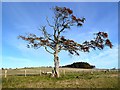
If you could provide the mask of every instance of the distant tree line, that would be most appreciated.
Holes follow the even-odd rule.
[[[91,69],[95,68],[95,66],[93,65],[88,64],[90,63],[84,62],[74,62],[73,64],[62,66],[64,68],[65,67],[74,68],[78,68]]]

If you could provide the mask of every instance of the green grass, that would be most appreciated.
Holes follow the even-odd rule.
[[[26,76],[28,77],[20,76],[9,76],[6,78],[3,77],[2,80],[2,87],[5,88],[117,88],[118,86],[118,76],[117,78],[118,73],[113,71],[109,72],[106,73],[101,71],[102,72],[92,72],[94,73],[88,72],[66,72],[65,75],[62,73],[61,72],[61,77],[59,78],[52,78],[48,76],[50,75],[44,75],[38,76],[40,75],[32,76]]]

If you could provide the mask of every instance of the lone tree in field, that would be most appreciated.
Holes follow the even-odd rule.
[[[86,41],[81,44],[78,43],[73,40],[67,39],[63,36],[60,34],[62,33],[66,30],[69,29],[74,26],[81,27],[83,24],[85,20],[85,18],[78,18],[74,15],[72,10],[70,8],[62,7],[57,7],[57,6],[53,8],[54,14],[54,19],[53,17],[54,23],[51,24],[48,19],[46,19],[48,23],[49,26],[53,29],[53,33],[51,34],[48,33],[45,26],[41,26],[43,27],[39,29],[42,31],[43,35],[43,37],[37,36],[34,34],[29,34],[26,36],[24,36],[20,35],[19,38],[24,39],[22,40],[28,41],[27,47],[29,48],[32,47],[37,49],[41,47],[41,46],[45,48],[46,51],[53,55],[54,55],[54,74],[53,72],[54,77],[59,77],[59,59],[58,52],[59,54],[61,50],[63,50],[67,51],[71,54],[75,54],[79,56],[79,51],[88,52],[91,50],[89,49],[93,49],[95,50],[97,48],[101,50],[105,47],[103,46],[109,46],[111,49],[112,47],[113,46],[111,42],[108,38],[108,34],[104,32],[100,32],[96,33],[95,34],[96,37],[92,40],[90,41]],[[51,49],[53,50],[48,50]],[[52,51],[54,52],[51,52]]]

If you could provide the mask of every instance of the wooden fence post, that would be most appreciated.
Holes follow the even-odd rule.
[[[25,74],[25,78],[26,76],[26,70],[24,72]]]
[[[41,77],[41,69],[39,73],[40,75]]]
[[[65,69],[64,71],[64,76],[65,74]]]
[[[7,70],[5,70],[5,79],[7,76]]]

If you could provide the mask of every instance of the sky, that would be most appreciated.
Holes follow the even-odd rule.
[[[53,57],[53,56],[45,51],[44,48],[37,49],[37,50],[32,48],[30,49],[26,47],[27,43],[27,42],[17,38],[20,35],[25,35],[25,33],[33,33],[39,36],[41,36],[42,35],[40,31],[38,30],[41,26],[45,26],[46,24],[48,32],[51,34],[52,30],[48,25],[46,19],[47,16],[49,20],[52,24],[53,22],[53,18],[54,14],[51,8],[58,6],[63,7],[67,7],[73,10],[74,15],[78,17],[83,17],[87,18],[83,26],[78,28],[79,27],[74,27],[62,34],[67,38],[72,39],[77,42],[80,43],[84,42],[86,40],[90,40],[94,38],[93,32],[94,33],[98,33],[96,32],[102,31],[107,32],[109,35],[109,39],[112,41],[113,47],[112,49],[105,47],[104,50],[95,50],[97,51],[91,50],[91,52],[90,53],[86,53],[80,52],[80,56],[72,56],[67,52],[63,51],[59,53],[60,61],[60,66],[66,65],[67,64],[71,64],[74,62],[87,62],[91,64],[96,66],[96,68],[118,68],[118,16],[118,6],[117,2],[102,2],[104,3],[96,2],[73,2],[65,2],[67,3],[63,2],[62,3],[58,2],[18,2],[3,2],[2,5],[2,55],[0,58],[2,58],[2,67],[5,68],[14,68],[31,67],[50,66],[54,66]]]

